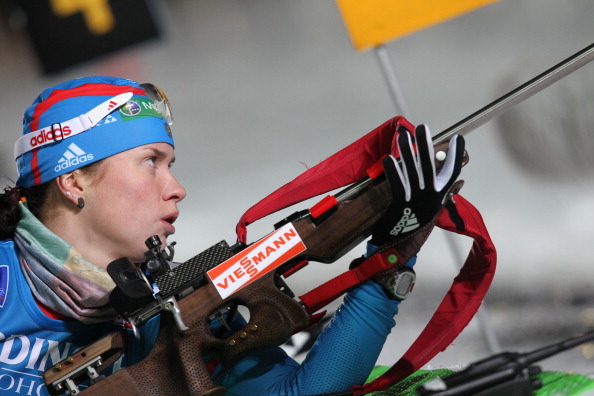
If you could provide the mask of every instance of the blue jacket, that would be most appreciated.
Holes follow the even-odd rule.
[[[386,338],[395,323],[393,318],[398,310],[398,302],[388,298],[376,282],[367,282],[351,291],[345,298],[342,305],[303,362],[298,363],[278,347],[256,350],[231,367],[219,367],[212,372],[215,382],[228,387],[228,395],[311,395],[341,391],[365,381],[374,365]],[[118,325],[110,323],[88,325],[75,321],[65,321],[52,319],[42,312],[34,299],[20,267],[15,246],[12,240],[0,241],[0,394],[8,396],[27,395],[48,395],[42,379],[43,372],[78,349],[91,343],[107,333],[118,329]],[[140,329],[141,336],[139,341],[130,335],[127,349],[122,359],[114,365],[114,370],[141,361],[150,351],[158,334],[159,321],[157,316]]]

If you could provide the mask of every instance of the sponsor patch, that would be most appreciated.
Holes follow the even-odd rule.
[[[265,275],[290,259],[305,251],[306,247],[293,225],[289,223],[255,243],[206,273],[223,299]]]
[[[142,98],[136,98],[133,100],[129,101],[123,106],[118,111],[123,115],[122,120],[123,121],[133,120],[136,117],[146,117],[148,116],[162,118],[161,114],[155,109],[155,105],[150,99]]]
[[[7,265],[0,265],[0,307],[1,309],[4,305],[7,297],[9,281],[9,270]]]

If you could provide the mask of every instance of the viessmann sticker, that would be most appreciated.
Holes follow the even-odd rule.
[[[289,223],[245,249],[241,252],[206,273],[223,299],[256,280],[307,249],[293,225]]]

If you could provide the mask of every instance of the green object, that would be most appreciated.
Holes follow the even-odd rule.
[[[543,372],[535,376],[542,381],[542,387],[534,392],[532,396],[579,396],[594,395],[594,379],[584,375],[571,373],[551,372]],[[377,396],[417,396],[416,389],[425,382],[438,378],[443,378],[455,372],[453,370],[445,369],[436,369],[434,370],[419,370],[400,382],[385,390],[371,393],[370,395]],[[368,378],[368,382],[375,379],[387,371],[390,368],[386,366],[376,366]]]
[[[415,396],[417,395],[415,390],[421,385],[426,382],[438,378],[442,378],[453,373],[453,370],[445,369],[436,369],[434,370],[419,370],[412,374],[410,376],[389,388],[383,391],[374,392],[369,394],[376,396]],[[382,375],[382,374],[390,368],[382,365],[374,368],[367,381],[371,381]]]
[[[580,374],[553,372],[543,372],[536,376],[541,380],[543,384],[542,388],[534,392],[534,396],[568,396],[594,394],[594,379]]]

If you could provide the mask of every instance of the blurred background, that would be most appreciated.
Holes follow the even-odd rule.
[[[166,92],[174,106],[177,161],[174,172],[188,190],[188,197],[180,205],[182,216],[176,223],[176,261],[186,260],[222,239],[235,243],[235,224],[246,209],[283,184],[397,114],[374,51],[355,51],[336,3],[329,0],[248,0],[87,1],[89,8],[71,10],[71,0],[33,1],[0,0],[2,16],[0,35],[0,141],[0,172],[3,187],[16,179],[12,145],[20,132],[23,112],[43,89],[68,79],[90,75],[114,75],[157,84]],[[479,128],[465,138],[471,161],[462,172],[466,183],[461,193],[481,210],[498,251],[498,269],[480,317],[472,321],[455,343],[431,362],[431,367],[459,367],[503,349],[523,352],[594,328],[594,276],[591,269],[594,250],[594,136],[593,132],[594,63],[579,70],[505,114]],[[524,82],[594,42],[594,2],[587,0],[503,0],[386,43],[408,110],[407,118],[414,123],[427,123],[436,134]],[[420,332],[447,290],[471,244],[464,238],[450,237],[436,230],[420,253],[417,267],[418,283],[412,296],[401,307],[396,326],[378,363],[393,364]],[[361,247],[333,265],[313,264],[287,281],[298,295],[346,268],[349,261],[363,252]],[[594,343],[543,361],[543,368],[594,375]],[[311,206],[305,203],[259,221],[247,229],[251,242],[272,231],[274,223],[293,211]],[[408,16],[394,15],[394,24]],[[118,17],[110,21],[110,11]]]

